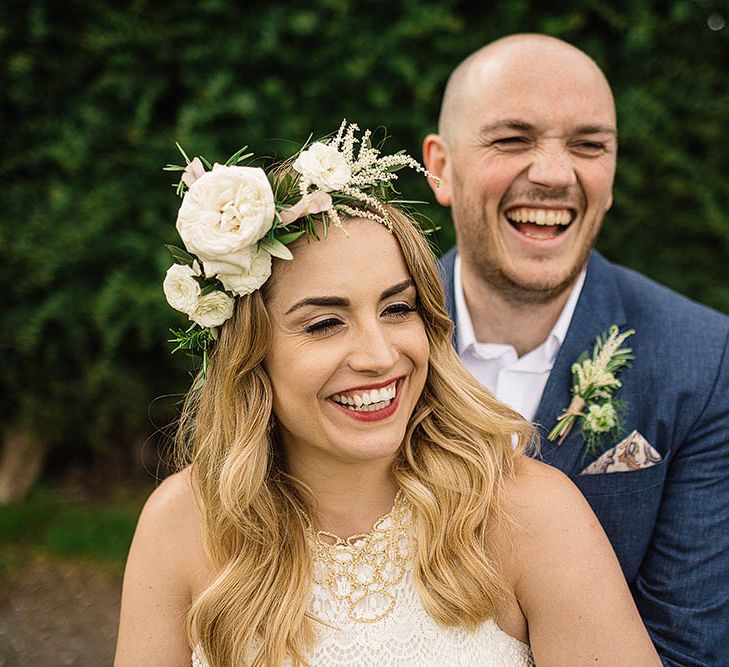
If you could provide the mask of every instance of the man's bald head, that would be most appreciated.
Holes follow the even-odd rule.
[[[497,40],[483,47],[469,56],[459,64],[448,79],[440,111],[438,130],[445,140],[452,144],[456,141],[459,122],[464,107],[470,103],[472,97],[486,91],[498,94],[493,88],[497,83],[498,76],[528,71],[552,70],[552,74],[564,72],[565,78],[578,73],[592,90],[596,90],[604,96],[614,115],[614,103],[609,83],[596,63],[581,50],[557,38],[538,34],[515,34]]]
[[[601,70],[584,52],[560,40],[541,35],[523,34],[498,40],[470,56],[454,72],[448,83],[440,119],[440,134],[426,136],[423,149],[426,168],[441,180],[435,191],[438,202],[451,208],[465,285],[466,281],[509,301],[521,304],[547,303],[563,297],[584,266],[599,233],[604,216],[612,204],[612,189],[617,157],[617,135],[614,102],[610,88]]]

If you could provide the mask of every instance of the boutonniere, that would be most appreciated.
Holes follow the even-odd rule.
[[[617,325],[612,325],[607,331],[597,337],[591,358],[586,350],[571,367],[573,378],[572,399],[569,405],[558,418],[555,426],[549,434],[547,439],[561,445],[578,419],[580,420],[580,429],[585,440],[587,452],[594,454],[600,441],[620,431],[620,415],[623,405],[611,395],[621,384],[617,377],[618,372],[633,359],[632,349],[628,347],[621,347],[625,340],[636,331],[631,329],[620,333]]]

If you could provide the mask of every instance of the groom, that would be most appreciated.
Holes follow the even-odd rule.
[[[440,204],[451,207],[458,245],[442,258],[449,310],[456,324],[456,345],[465,364],[496,396],[537,424],[542,437],[541,458],[569,475],[588,500],[611,541],[649,631],[665,665],[729,665],[729,319],[676,294],[638,274],[609,262],[592,249],[611,203],[617,148],[617,131],[613,96],[603,73],[587,55],[563,41],[540,35],[514,35],[490,44],[467,58],[450,76],[442,103],[438,133],[424,139],[426,168],[442,180],[434,195]],[[632,365],[616,372],[621,385],[612,390],[613,405],[622,404],[621,426],[596,452],[586,450],[586,433],[597,437],[612,424],[609,413],[603,420],[578,418],[562,444],[546,437],[572,399],[572,364],[613,326],[636,332],[622,344],[633,349]]]

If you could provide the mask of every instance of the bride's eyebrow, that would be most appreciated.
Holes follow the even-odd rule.
[[[305,306],[328,306],[345,307],[350,305],[349,299],[333,296],[324,296],[322,297],[308,297],[297,302],[290,308],[286,311],[285,316]]]
[[[305,306],[342,307],[346,307],[350,305],[350,300],[344,297],[330,296],[316,296],[314,297],[308,297],[297,302],[290,307],[285,313],[286,316]],[[383,291],[380,296],[380,300],[387,299],[400,293],[415,285],[412,279],[408,278]]]
[[[384,300],[391,297],[396,295],[404,291],[410,287],[414,286],[413,280],[409,278],[396,284],[382,292],[380,296],[380,300]]]

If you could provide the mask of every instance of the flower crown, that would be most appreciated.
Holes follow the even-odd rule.
[[[265,171],[261,167],[241,166],[254,156],[243,147],[224,164],[211,164],[203,157],[189,158],[178,144],[187,166],[167,165],[164,170],[182,172],[176,190],[182,201],[175,224],[185,249],[167,244],[175,262],[166,273],[163,288],[168,302],[173,308],[186,314],[193,323],[187,330],[171,330],[176,351],[182,349],[203,352],[203,377],[206,371],[208,346],[217,338],[217,328],[233,315],[234,297],[246,295],[260,288],[271,275],[272,256],[288,261],[294,257],[286,246],[308,232],[316,237],[315,220],[322,220],[326,230],[329,224],[341,226],[340,215],[369,218],[391,228],[384,202],[399,205],[415,203],[392,199],[397,193],[393,185],[398,170],[407,167],[431,176],[416,160],[402,152],[383,156],[371,144],[371,132],[367,129],[359,139],[355,137],[358,126],[345,120],[334,137],[305,144],[292,161]]]

